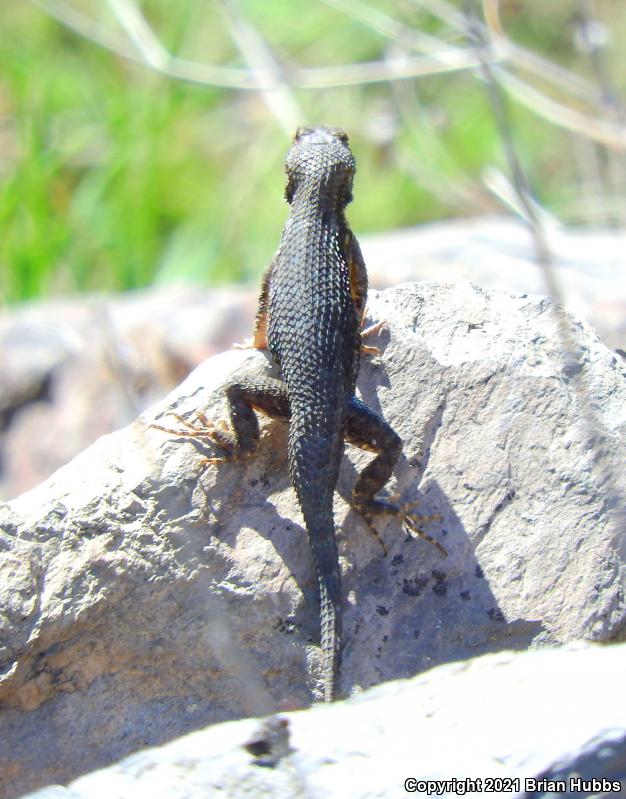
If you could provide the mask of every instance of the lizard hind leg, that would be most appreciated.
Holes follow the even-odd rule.
[[[440,515],[422,516],[413,512],[416,503],[397,504],[389,498],[379,498],[374,495],[382,489],[390,477],[401,453],[402,443],[399,437],[387,422],[378,414],[354,396],[349,402],[346,420],[345,438],[349,443],[376,454],[375,458],[366,466],[357,479],[352,496],[352,507],[361,514],[370,530],[375,536],[386,554],[387,548],[373,525],[373,516],[391,514],[399,518],[409,534],[415,534],[425,539],[439,550],[443,556],[447,556],[447,552],[441,544],[423,531],[420,525],[428,521],[441,520]]]

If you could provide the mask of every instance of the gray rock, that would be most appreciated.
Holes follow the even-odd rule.
[[[388,683],[347,701],[282,716],[289,732],[289,750],[270,767],[260,768],[244,743],[258,736],[259,721],[250,719],[218,725],[186,736],[161,747],[143,751],[107,769],[81,777],[69,786],[72,793],[33,793],[28,799],[123,799],[142,797],[153,799],[184,799],[263,797],[270,799],[344,799],[394,799],[402,795],[459,796],[465,788],[469,796],[523,797],[533,787],[535,796],[550,796],[548,780],[562,780],[566,789],[557,796],[623,796],[626,791],[626,696],[623,690],[623,676],[626,671],[626,645],[603,646],[578,644],[555,650],[520,653],[506,652],[438,667],[415,679]],[[600,790],[580,791],[577,780],[595,781]]]
[[[151,421],[180,428],[167,410],[188,416],[200,409],[213,419],[224,414],[222,388],[234,371],[249,368],[265,358],[261,353],[234,351],[207,360],[176,391],[126,429],[104,437],[42,485],[0,509],[0,785],[7,797],[105,765],[142,746],[157,744],[211,722],[307,706],[316,694],[319,661],[317,588],[309,548],[287,474],[284,425],[265,420],[259,454],[246,463],[201,467],[206,451],[149,427]],[[425,541],[408,537],[395,520],[382,521],[379,530],[389,549],[388,557],[347,504],[355,474],[371,456],[351,449],[341,469],[336,510],[345,593],[343,693],[482,653],[585,638],[598,641],[623,640],[626,634],[623,466],[625,459],[626,374],[623,365],[584,323],[560,314],[549,299],[484,292],[469,285],[409,285],[370,297],[371,317],[389,322],[379,341],[383,354],[378,363],[365,360],[359,385],[364,400],[383,413],[404,439],[404,455],[391,486],[406,500],[420,499],[422,513],[443,515],[426,530],[449,550],[447,559]]]
[[[0,313],[0,499],[8,499],[32,488],[102,435],[121,428],[174,387],[201,361],[249,335],[256,309],[258,285],[205,290],[197,287],[148,289],[119,296],[94,296],[35,303]],[[469,281],[483,288],[522,293],[546,293],[548,288],[527,227],[513,218],[495,216],[444,221],[396,231],[359,236],[370,276],[370,285],[381,290],[404,281],[435,280],[442,282]],[[570,310],[591,323],[607,346],[626,351],[626,234],[615,231],[571,229],[553,226],[547,231],[562,302]]]

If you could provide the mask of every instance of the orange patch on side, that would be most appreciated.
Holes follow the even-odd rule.
[[[347,233],[345,244],[346,251],[348,255],[348,260],[351,296],[359,323],[362,320],[365,309],[365,288],[366,284],[364,280],[363,270],[353,256],[351,235]]]
[[[263,350],[268,349],[267,336],[267,311],[264,309],[260,309],[256,317],[252,343],[253,348]]]

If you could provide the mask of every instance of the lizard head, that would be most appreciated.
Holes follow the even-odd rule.
[[[341,128],[320,126],[316,127],[302,127],[297,130],[285,163],[285,171],[287,175],[285,194],[287,201],[291,204],[298,189],[304,187],[311,191],[317,190],[329,199],[336,199],[342,207],[348,204],[352,199],[352,184],[356,166],[354,158],[350,150],[347,135]]]

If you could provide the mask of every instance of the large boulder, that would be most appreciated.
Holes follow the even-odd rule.
[[[257,305],[258,285],[212,288],[163,286],[121,295],[80,297],[28,304],[0,312],[0,500],[10,499],[36,485],[98,438],[125,425],[178,384],[199,363],[249,335]],[[359,236],[372,287],[382,290],[404,281],[435,280],[442,282],[469,281],[483,288],[520,293],[545,293],[548,289],[545,272],[537,258],[534,241],[526,223],[511,217],[494,216],[439,221],[411,228]],[[626,355],[626,233],[613,230],[590,230],[549,226],[544,230],[554,263],[552,269],[560,300],[580,318],[588,320],[607,345]]]
[[[159,743],[211,722],[305,706],[319,693],[318,605],[314,567],[286,467],[285,425],[266,420],[258,455],[244,464],[201,465],[207,451],[149,426],[182,427],[168,412],[191,416],[199,409],[213,419],[224,415],[223,387],[235,373],[265,363],[262,353],[236,350],[207,360],[173,394],[125,429],[102,439],[40,486],[0,509],[0,784],[7,797],[99,767],[145,745]],[[414,675],[435,665],[501,649],[522,648],[583,638],[602,642],[626,638],[624,500],[626,377],[623,362],[603,345],[588,326],[563,313],[547,298],[486,292],[465,284],[449,286],[426,282],[370,296],[371,318],[387,320],[378,361],[364,359],[359,384],[362,397],[394,426],[404,441],[404,453],[390,487],[406,501],[421,500],[420,512],[443,516],[425,529],[449,551],[447,559],[424,539],[408,537],[396,520],[382,520],[379,526],[388,556],[347,503],[355,475],[371,455],[349,448],[340,473],[335,513],[344,581],[344,649],[340,691],[345,694],[389,679]]]

